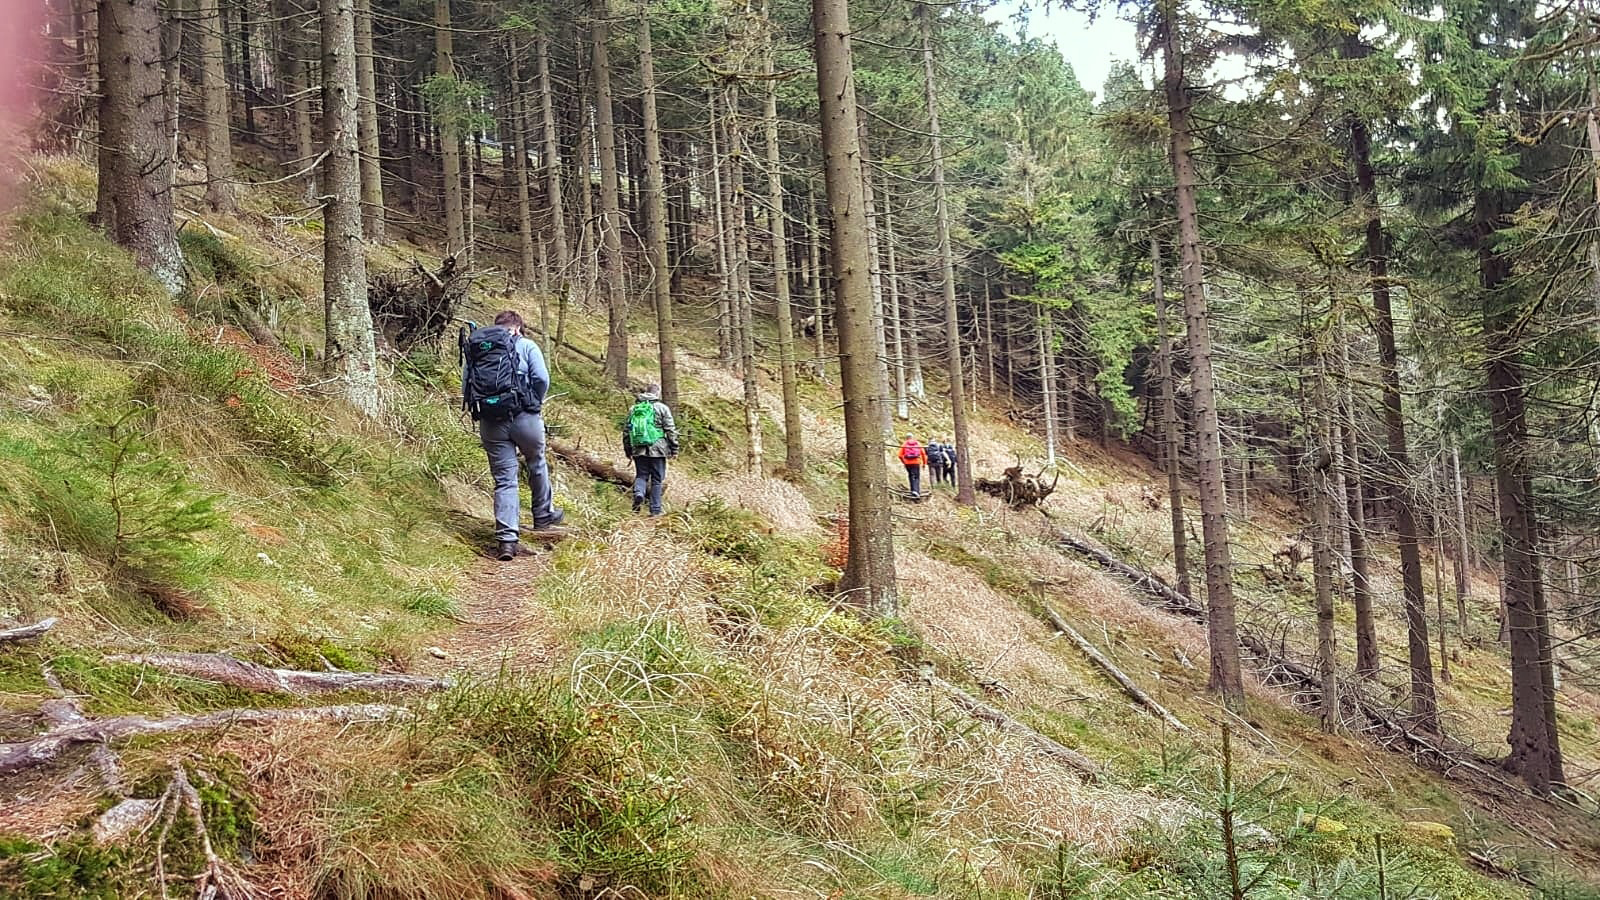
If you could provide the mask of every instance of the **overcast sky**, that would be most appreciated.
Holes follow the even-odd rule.
[[[1123,60],[1137,64],[1138,54],[1134,24],[1116,17],[1115,10],[1109,8],[1093,23],[1081,12],[1061,10],[1056,4],[1048,13],[1037,8],[1041,4],[1035,0],[1025,26],[1028,34],[1055,43],[1074,70],[1081,85],[1098,97],[1114,60]],[[1001,0],[985,13],[991,21],[999,22],[1007,32],[1016,35],[1020,24],[1013,18],[1022,3],[1018,0]]]

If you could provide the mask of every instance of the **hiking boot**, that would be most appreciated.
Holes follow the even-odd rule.
[[[510,541],[502,541],[498,542],[497,555],[498,560],[503,562],[513,560],[519,551],[519,543],[514,540]]]
[[[552,513],[551,517],[542,522],[535,522],[535,530],[545,530],[551,528],[560,526],[564,520],[564,512],[559,509],[554,509]]]
[[[637,514],[642,508],[645,498],[640,495],[634,495],[632,499],[632,511]]]

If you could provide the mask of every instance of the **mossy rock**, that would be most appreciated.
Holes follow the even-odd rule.
[[[1428,821],[1409,821],[1404,823],[1403,828],[1405,834],[1419,843],[1448,848],[1454,845],[1455,839],[1455,831],[1449,826],[1441,823]]]

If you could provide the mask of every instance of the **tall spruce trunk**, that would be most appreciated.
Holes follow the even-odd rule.
[[[963,358],[956,292],[953,249],[950,231],[950,210],[946,186],[933,39],[933,13],[928,3],[918,3],[923,67],[924,91],[929,127],[931,173],[935,200],[935,233],[942,285],[945,334],[949,357],[949,385],[953,435],[957,458],[957,504],[970,506],[975,502],[963,372]]]
[[[873,329],[877,348],[878,368],[878,409],[882,418],[880,424],[885,434],[893,434],[892,406],[889,400],[891,387],[889,367],[888,334],[883,284],[880,210],[873,181],[870,148],[864,120],[860,120],[860,154],[867,229],[866,238],[870,264],[870,292]]]
[[[1395,520],[1396,539],[1400,558],[1405,614],[1407,625],[1411,707],[1418,726],[1428,731],[1439,731],[1437,701],[1432,669],[1414,498],[1409,484],[1410,464],[1405,425],[1388,270],[1387,245],[1379,210],[1374,171],[1370,162],[1371,138],[1365,123],[1352,117],[1350,125],[1354,165],[1360,199],[1365,215],[1365,251],[1370,274],[1381,372],[1387,451],[1384,469]]]
[[[316,154],[312,112],[312,89],[309,84],[306,45],[304,36],[306,13],[298,0],[281,0],[280,14],[284,19],[283,61],[285,91],[291,108],[295,145],[295,158],[288,163],[291,173],[311,165]],[[309,203],[316,195],[317,174],[314,170],[308,172],[301,180],[304,196]]]
[[[170,147],[165,125],[160,14],[156,0],[100,0],[97,10],[100,84],[98,169],[101,184],[97,220],[115,242],[131,252],[140,265],[149,270],[168,293],[177,294],[185,284],[183,261],[174,228]]]
[[[776,51],[769,16],[767,47],[764,60],[766,82],[764,120],[768,182],[771,254],[774,280],[775,313],[778,329],[781,389],[784,408],[785,467],[789,475],[799,477],[805,470],[805,455],[796,369],[796,355],[789,278],[787,236],[779,138],[777,97],[774,56]]]
[[[992,399],[996,391],[995,353],[997,346],[994,324],[992,301],[992,284],[985,276],[983,309],[984,325],[984,353],[986,373],[986,388]]]
[[[831,261],[838,334],[849,493],[848,558],[840,583],[841,592],[875,615],[895,616],[898,610],[894,552],[893,522],[877,379],[877,342],[871,323],[871,278],[860,142],[851,50],[848,0],[813,0],[812,13],[825,176],[832,219]]]
[[[231,212],[236,208],[231,142],[231,119],[224,42],[224,23],[218,0],[198,0],[199,35],[203,128],[203,143],[206,167],[205,200],[211,208],[220,212]]]
[[[540,162],[544,168],[545,197],[549,214],[549,242],[554,254],[555,277],[553,287],[557,295],[557,317],[558,325],[556,337],[545,350],[548,355],[558,353],[566,311],[571,299],[571,252],[569,244],[558,130],[553,104],[553,96],[549,66],[549,38],[542,30],[535,39],[536,68],[539,84],[543,149]]]
[[[355,39],[358,88],[360,92],[358,112],[358,141],[360,149],[360,183],[364,233],[367,241],[376,244],[385,241],[385,206],[382,178],[382,160],[377,95],[376,59],[374,44],[372,0],[356,0]]]
[[[357,116],[358,92],[355,58],[354,0],[321,0],[323,36],[323,136],[327,154],[323,166],[325,343],[325,367],[337,395],[367,416],[374,416],[379,410],[375,341],[367,294],[367,280],[361,218],[360,163]]]
[[[1190,118],[1192,99],[1186,75],[1179,32],[1174,14],[1176,3],[1164,4],[1164,85],[1171,138],[1170,160],[1174,174],[1183,291],[1190,357],[1194,430],[1206,565],[1207,621],[1210,650],[1209,689],[1231,707],[1241,706],[1244,698],[1239,656],[1225,481],[1215,385],[1212,370],[1209,318],[1201,251]]]
[[[1173,552],[1175,588],[1181,595],[1192,599],[1192,589],[1188,564],[1187,533],[1183,492],[1180,473],[1181,435],[1176,406],[1172,358],[1173,348],[1169,330],[1164,270],[1159,239],[1151,235],[1151,258],[1153,274],[1153,289],[1156,311],[1158,346],[1158,372],[1161,410],[1162,462],[1167,481]]]
[[[1555,713],[1555,689],[1552,648],[1541,566],[1541,555],[1526,409],[1526,387],[1519,343],[1521,308],[1513,296],[1511,259],[1497,252],[1492,244],[1496,231],[1505,227],[1509,218],[1491,195],[1480,193],[1477,198],[1476,225],[1486,358],[1486,375],[1505,571],[1505,611],[1511,658],[1511,720],[1507,741],[1511,750],[1504,767],[1520,775],[1534,792],[1543,795],[1565,779]]]
[[[615,385],[626,388],[628,384],[627,296],[624,283],[616,126],[615,128],[608,43],[609,33],[607,0],[593,0],[591,31],[592,46],[591,61],[595,110],[595,126],[601,171],[600,222],[607,322],[607,341],[604,359],[606,376]]]
[[[444,205],[446,232],[446,255],[465,252],[467,241],[463,192],[460,137],[455,110],[436,111],[439,147],[442,165]],[[435,0],[435,75],[446,78],[456,78],[453,59],[453,29],[450,0]]]
[[[182,52],[185,18],[180,3],[169,4],[162,26],[163,86],[165,98],[165,115],[164,130],[169,139],[168,155],[173,164],[168,169],[176,176],[181,130]],[[98,60],[86,78],[88,84],[98,86]]]
[[[646,0],[640,0],[637,7],[645,168],[644,200],[647,205],[647,250],[652,270],[652,289],[657,325],[659,374],[662,400],[670,407],[677,407],[679,393],[675,349],[675,341],[667,195],[661,152],[661,139],[657,105],[651,28]]]
[[[1348,509],[1352,598],[1355,621],[1355,671],[1360,676],[1368,678],[1375,676],[1379,670],[1380,660],[1374,614],[1366,522],[1366,481],[1357,440],[1357,417],[1348,352],[1348,340],[1340,339],[1340,359],[1344,382],[1342,401],[1344,456],[1346,468],[1345,487],[1345,502]]]

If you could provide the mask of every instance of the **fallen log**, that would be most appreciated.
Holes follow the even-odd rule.
[[[52,762],[77,745],[88,743],[101,743],[133,737],[160,735],[229,727],[294,722],[344,722],[385,721],[409,715],[409,711],[402,707],[378,704],[279,709],[232,709],[197,715],[181,715],[158,719],[137,715],[120,716],[88,721],[55,729],[31,740],[11,743],[0,743],[0,775],[7,775]]]
[[[1056,630],[1065,636],[1086,656],[1111,678],[1136,702],[1145,708],[1170,727],[1181,732],[1189,732],[1186,725],[1136,684],[1047,604],[1041,604],[1048,620]]]
[[[271,668],[223,654],[195,653],[159,653],[110,656],[107,661],[154,668],[165,672],[265,693],[300,695],[346,691],[393,692],[442,690],[451,686],[449,679],[407,675],[332,671],[312,671]]]
[[[978,491],[1002,499],[1011,509],[1019,509],[1029,506],[1038,507],[1053,493],[1059,481],[1059,468],[1048,488],[1042,481],[1043,472],[1033,476],[1026,476],[1020,465],[1006,468],[1001,479],[978,478],[974,485]]]
[[[1129,564],[1087,540],[1078,538],[1061,531],[1055,531],[1052,536],[1059,544],[1090,560],[1106,570],[1131,580],[1134,585],[1160,601],[1163,607],[1199,621],[1204,621],[1206,613],[1152,572]]]
[[[932,685],[950,697],[953,702],[974,718],[987,723],[999,729],[1026,739],[1045,755],[1065,763],[1088,778],[1097,778],[1101,772],[1100,766],[1088,757],[1063,745],[1003,712],[975,698],[960,688],[928,672],[922,676]]]
[[[634,482],[634,474],[618,468],[612,463],[591,455],[576,446],[557,439],[549,439],[547,445],[551,454],[584,472],[596,480],[614,484],[622,487],[631,488]]]
[[[0,643],[8,643],[34,639],[42,636],[57,624],[58,618],[51,617],[34,624],[4,630],[0,630]]]

